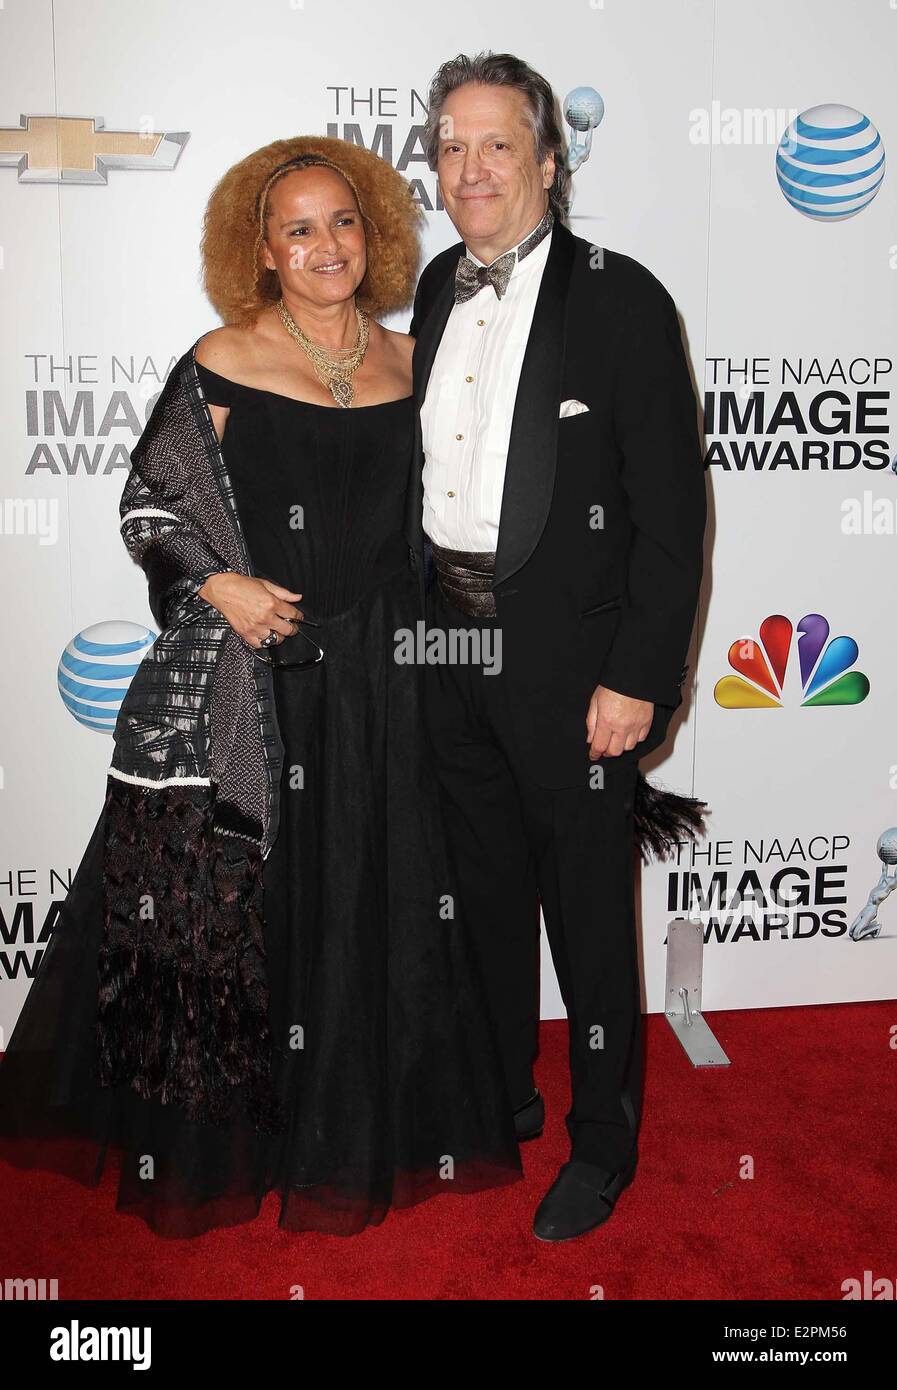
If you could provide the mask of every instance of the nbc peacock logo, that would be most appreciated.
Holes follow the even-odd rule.
[[[780,708],[791,701],[785,698],[786,673],[789,673],[789,687],[799,674],[801,692],[800,705],[808,706],[856,705],[863,701],[869,693],[870,683],[864,673],[852,669],[860,652],[854,638],[842,635],[829,639],[829,622],[819,613],[804,615],[795,628],[790,619],[781,615],[769,615],[760,625],[758,638],[741,638],[731,644],[728,654],[729,664],[737,674],[727,674],[716,683],[713,696],[719,705],[728,709]],[[797,663],[791,654],[796,646]]]

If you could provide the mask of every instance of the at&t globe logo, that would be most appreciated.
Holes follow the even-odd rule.
[[[826,104],[807,109],[791,123],[782,137],[776,152],[776,174],[781,191],[790,205],[811,219],[829,222],[848,219],[868,205],[876,195],[884,177],[885,155],[881,136],[866,116],[849,106]]]
[[[63,652],[57,668],[58,689],[63,703],[76,720],[87,727],[102,732],[112,734],[124,696],[141,661],[157,635],[145,626],[124,620],[109,620],[91,626],[74,636]]]

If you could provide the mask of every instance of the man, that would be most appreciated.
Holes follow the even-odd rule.
[[[641,1106],[642,1037],[634,910],[633,803],[639,758],[664,741],[671,713],[678,707],[700,583],[706,502],[695,403],[673,301],[658,280],[638,262],[575,237],[563,223],[569,179],[553,94],[546,80],[512,55],[459,56],[441,68],[431,85],[427,145],[447,212],[463,241],[434,258],[421,276],[411,327],[419,424],[408,511],[408,540],[435,577],[427,596],[429,624],[447,629],[496,628],[502,670],[448,664],[427,669],[427,713],[465,913],[479,953],[521,1140],[541,1134],[545,1106],[532,1078],[538,1031],[538,899],[541,903],[568,1020],[573,1105],[566,1119],[572,1153],[537,1210],[533,1232],[544,1240],[566,1240],[602,1224],[635,1171]]]

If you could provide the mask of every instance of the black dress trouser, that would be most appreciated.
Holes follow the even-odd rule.
[[[536,785],[515,745],[510,724],[511,694],[505,674],[485,674],[481,665],[442,664],[425,667],[426,715],[461,901],[486,988],[513,1106],[518,1108],[533,1095],[539,1019],[539,900],[544,913],[552,956],[568,1019],[572,1106],[566,1118],[574,1158],[618,1171],[634,1157],[641,1112],[643,1046],[634,904],[633,801],[638,762],[606,758],[603,784],[553,790]],[[434,582],[428,598],[428,627],[495,626],[496,618],[471,618],[450,606]]]

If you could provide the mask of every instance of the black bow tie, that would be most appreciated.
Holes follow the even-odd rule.
[[[456,267],[455,290],[455,303],[462,303],[475,296],[484,285],[492,283],[498,298],[501,299],[507,288],[516,260],[516,252],[512,250],[506,253],[487,266],[477,266],[467,254],[460,258]]]
[[[463,303],[475,296],[486,284],[492,284],[499,301],[505,293],[516,262],[522,260],[550,232],[554,218],[550,207],[536,228],[517,248],[505,253],[487,266],[478,265],[467,255],[462,256],[457,263],[454,292],[455,303]]]

